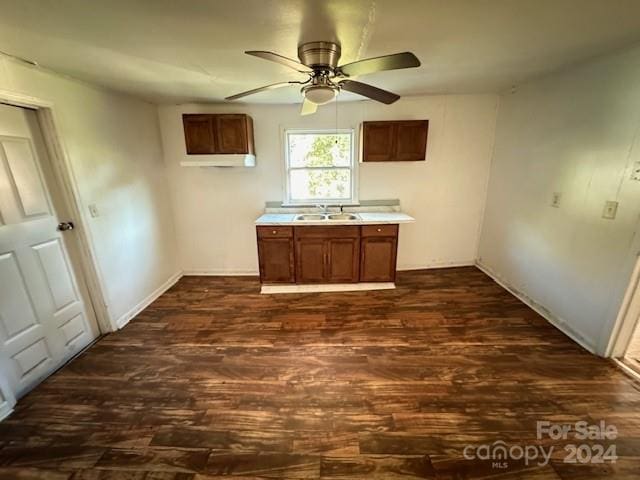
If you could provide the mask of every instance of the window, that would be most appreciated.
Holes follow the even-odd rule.
[[[302,204],[326,203],[335,204],[356,202],[353,145],[353,130],[348,130],[286,130],[285,136],[286,186],[287,203]]]

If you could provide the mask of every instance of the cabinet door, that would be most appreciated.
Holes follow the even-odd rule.
[[[391,282],[395,281],[397,250],[397,241],[398,225],[382,225],[380,226],[362,226],[362,233],[360,267],[360,281],[365,282]]]
[[[216,116],[216,121],[217,153],[224,154],[249,154],[247,138],[247,117],[243,115],[224,114]]]
[[[389,161],[393,160],[394,154],[394,149],[395,127],[394,122],[363,122],[363,162],[370,162]]]
[[[295,283],[294,258],[293,238],[275,238],[262,238],[258,240],[258,247],[260,278],[262,283]]]
[[[428,131],[428,121],[400,121],[396,122],[396,132],[394,160],[401,161],[418,161],[425,160],[426,154],[427,137]]]
[[[296,238],[296,249],[295,253],[296,263],[296,277],[297,283],[321,283],[326,281],[326,255],[327,250],[326,246],[327,242],[322,238],[305,237],[301,238]]]
[[[214,154],[216,149],[213,119],[212,115],[202,114],[183,114],[183,122],[186,148],[187,154]]]
[[[358,238],[332,238],[327,241],[327,282],[342,283],[358,282],[359,278],[359,259],[360,243]]]

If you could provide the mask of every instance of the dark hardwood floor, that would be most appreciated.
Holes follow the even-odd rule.
[[[400,273],[397,290],[330,294],[260,295],[256,278],[186,277],[119,332],[107,336],[20,401],[13,415],[0,424],[0,479],[106,479],[200,480],[231,476],[247,479],[295,478],[354,479],[447,478],[550,479],[640,479],[640,390],[607,360],[590,355],[474,267]],[[566,444],[577,443],[572,435],[566,440],[536,439],[536,421],[564,424],[605,421],[618,427],[618,439],[598,443],[617,445],[618,462],[586,465],[564,463]],[[557,447],[549,464],[542,466],[511,458],[504,469],[488,460],[465,460],[465,445],[476,447],[500,441],[512,446]]]

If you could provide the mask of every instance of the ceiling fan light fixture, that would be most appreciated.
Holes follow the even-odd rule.
[[[307,100],[317,105],[322,105],[328,103],[334,99],[337,93],[336,89],[330,86],[324,85],[312,85],[304,89],[304,95]]]
[[[245,51],[246,54],[285,66],[309,77],[304,81],[292,81],[275,83],[229,96],[225,99],[232,101],[254,94],[295,84],[302,85],[300,92],[304,97],[300,114],[308,115],[316,112],[318,106],[330,103],[342,90],[385,104],[391,104],[400,99],[399,95],[353,79],[351,78],[384,71],[420,67],[420,60],[411,52],[404,52],[372,58],[363,59],[340,66],[341,46],[335,42],[315,41],[303,43],[298,46],[298,61],[269,51],[259,50]]]

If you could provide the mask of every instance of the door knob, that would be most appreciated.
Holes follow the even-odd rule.
[[[64,231],[73,230],[74,228],[74,223],[70,221],[68,222],[62,222],[58,224],[57,229],[59,231]]]

